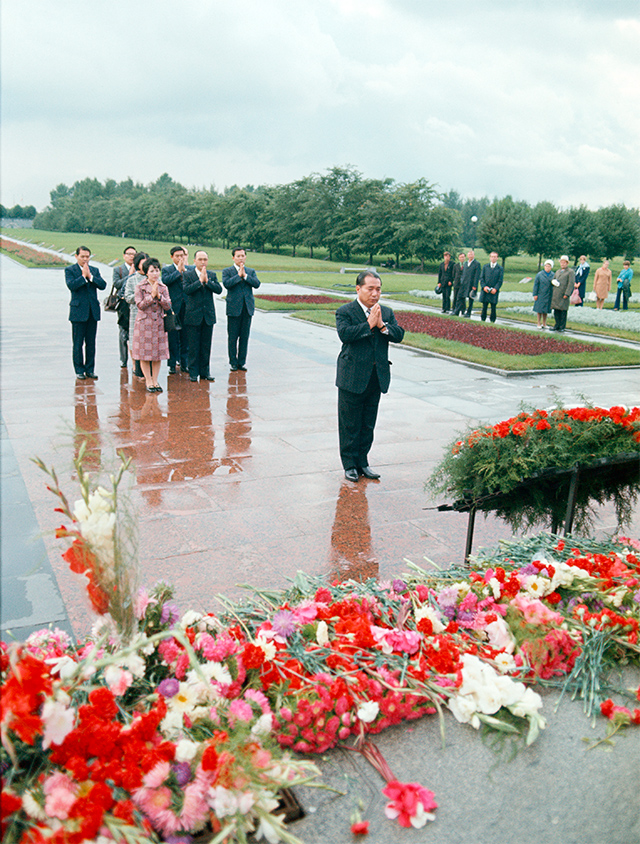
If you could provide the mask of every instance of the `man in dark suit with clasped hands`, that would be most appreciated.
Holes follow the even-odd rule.
[[[338,422],[341,459],[347,480],[358,482],[360,475],[373,480],[379,479],[380,475],[372,470],[368,463],[368,453],[372,445],[380,395],[388,391],[390,380],[389,342],[401,343],[405,330],[399,326],[390,307],[379,305],[381,290],[381,277],[371,269],[359,273],[356,283],[357,298],[336,310],[336,324],[339,337],[343,345],[337,361],[336,385],[338,389]]]
[[[88,378],[98,380],[95,371],[95,346],[97,330],[97,323],[100,319],[100,305],[96,290],[104,290],[106,285],[97,267],[88,265],[91,253],[87,247],[81,246],[76,249],[76,263],[65,268],[65,282],[71,293],[69,320],[72,324],[73,361],[76,377],[81,380]]]
[[[229,364],[232,371],[240,370],[245,371],[245,367],[251,322],[255,310],[253,290],[261,286],[254,269],[245,267],[246,253],[243,248],[237,247],[232,250],[233,265],[224,269],[222,275],[222,283],[227,291],[226,304]]]
[[[194,254],[195,267],[184,270],[183,279],[183,287],[185,296],[184,327],[188,333],[188,352],[190,381],[195,382],[199,376],[201,380],[213,381],[216,379],[210,373],[210,358],[213,327],[216,321],[213,293],[222,293],[222,288],[214,272],[207,270],[208,254],[203,250],[199,250]]]

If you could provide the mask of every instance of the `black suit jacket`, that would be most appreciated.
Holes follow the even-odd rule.
[[[87,281],[83,275],[80,267],[77,263],[65,268],[65,282],[71,293],[69,321],[74,322],[84,322],[93,317],[96,321],[100,321],[100,305],[97,294],[97,289],[104,290],[107,284],[102,278],[98,269],[90,264],[91,282]]]
[[[336,312],[336,323],[338,334],[343,345],[337,363],[336,387],[355,393],[362,393],[366,389],[375,364],[381,391],[386,394],[390,383],[390,362],[388,358],[388,350],[389,342],[401,342],[404,336],[404,329],[398,325],[391,307],[381,305],[382,317],[388,328],[388,334],[383,333],[378,327],[371,329],[361,306],[357,299],[340,307]]]
[[[241,278],[238,274],[237,268],[235,264],[222,270],[222,283],[227,290],[226,305],[226,312],[228,316],[240,316],[245,303],[248,313],[251,317],[255,311],[253,290],[261,285],[254,270],[245,266],[246,279]]]
[[[481,265],[475,258],[471,263],[465,262],[463,266],[459,290],[462,295],[469,296],[472,289],[474,288],[477,290],[479,278],[481,273]]]
[[[497,263],[492,269],[490,263],[483,265],[479,283],[480,293],[479,302],[497,303],[500,289],[503,283],[503,267]],[[495,294],[483,291],[485,286],[496,290]]]
[[[184,325],[200,325],[203,321],[208,325],[214,325],[216,321],[215,308],[213,298],[213,293],[221,293],[222,289],[215,272],[207,270],[208,281],[203,285],[195,268],[185,269],[183,277],[183,288],[185,296],[185,304]]]
[[[171,300],[172,309],[175,314],[179,314],[185,299],[183,284],[183,277],[186,273],[186,266],[185,273],[180,273],[173,262],[163,267],[161,276],[163,283],[167,286]]]

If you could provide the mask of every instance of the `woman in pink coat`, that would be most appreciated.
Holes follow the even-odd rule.
[[[594,285],[593,289],[596,294],[597,300],[597,309],[602,309],[611,288],[612,282],[612,274],[609,268],[609,260],[604,260],[602,267],[597,269],[594,278]]]
[[[149,258],[141,265],[145,278],[137,284],[135,291],[135,303],[138,308],[133,332],[132,355],[135,360],[139,360],[145,379],[148,393],[162,392],[162,388],[158,383],[158,376],[162,360],[169,359],[169,354],[167,334],[164,329],[164,312],[172,306],[167,286],[161,280],[161,264],[156,258]]]

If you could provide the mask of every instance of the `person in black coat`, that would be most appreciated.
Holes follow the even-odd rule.
[[[216,321],[213,293],[222,293],[222,288],[215,273],[207,270],[208,254],[203,250],[198,250],[194,255],[195,267],[186,269],[183,276],[183,288],[185,296],[185,303],[183,331],[186,327],[189,353],[189,369],[190,381],[194,382],[198,379],[212,381],[216,379],[210,374],[210,358],[213,327]]]
[[[451,309],[451,296],[453,285],[455,267],[450,254],[447,250],[443,255],[444,261],[439,265],[438,278],[438,283],[441,287],[442,301],[442,313],[448,313]]]
[[[97,323],[100,319],[100,305],[96,290],[105,290],[106,284],[97,268],[89,265],[91,252],[86,246],[79,246],[75,253],[77,263],[65,268],[65,282],[71,292],[69,320],[72,324],[73,361],[76,377],[81,380],[88,378],[98,380],[95,371],[95,345],[97,330]]]
[[[467,254],[467,260],[462,269],[462,273],[456,296],[454,311],[455,317],[465,310],[465,302],[468,297],[468,306],[466,310],[462,315],[467,318],[470,318],[474,300],[478,286],[481,269],[479,262],[475,258],[475,254],[473,250],[469,250]]]
[[[174,246],[170,251],[172,262],[162,268],[162,281],[168,288],[171,301],[171,307],[179,327],[184,321],[185,299],[183,288],[183,279],[186,266],[187,254],[183,246]],[[176,365],[179,364],[182,372],[188,372],[188,344],[187,331],[178,329],[170,332],[168,337],[169,349],[168,371],[170,375],[176,373]]]
[[[496,307],[498,300],[500,289],[503,283],[504,270],[502,266],[498,264],[498,253],[494,251],[490,253],[490,263],[483,265],[479,283],[480,289],[480,295],[479,300],[482,304],[481,320],[486,322],[487,310],[490,304],[491,310],[490,320],[493,324],[496,320]]]
[[[337,361],[336,385],[338,389],[338,422],[341,459],[347,480],[357,482],[361,475],[377,480],[380,476],[371,469],[368,463],[368,456],[373,440],[380,395],[388,391],[390,380],[389,342],[401,343],[405,330],[398,324],[391,308],[380,305],[381,281],[379,274],[369,270],[359,273],[356,283],[357,298],[336,310],[336,328],[343,345]]]
[[[232,371],[240,370],[244,371],[246,360],[251,322],[255,310],[253,290],[261,285],[254,269],[245,267],[246,251],[238,247],[232,250],[233,265],[224,269],[222,275],[222,283],[227,291],[226,304],[229,364]]]

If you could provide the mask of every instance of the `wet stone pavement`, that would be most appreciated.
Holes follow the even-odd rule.
[[[224,302],[217,296],[212,361],[213,383],[191,383],[186,376],[161,373],[162,394],[146,394],[143,383],[119,366],[116,316],[103,312],[97,339],[96,382],[74,380],[67,290],[60,270],[28,270],[2,255],[0,259],[2,307],[2,633],[9,629],[19,638],[51,622],[82,636],[92,624],[80,586],[59,556],[65,545],[51,535],[60,522],[43,474],[30,459],[36,455],[55,468],[71,501],[77,496],[71,460],[86,439],[88,467],[115,467],[117,449],[131,457],[136,471],[130,492],[133,518],[139,525],[141,581],[150,586],[160,578],[174,584],[181,609],[215,610],[215,595],[240,596],[242,583],[271,588],[284,587],[297,570],[329,578],[393,578],[406,569],[406,559],[426,566],[425,557],[442,566],[463,559],[467,515],[437,512],[423,485],[449,442],[469,423],[495,422],[519,412],[521,405],[581,404],[586,399],[605,406],[638,403],[639,371],[551,373],[508,378],[400,347],[391,347],[392,381],[390,392],[382,398],[370,464],[383,475],[381,482],[346,482],[339,463],[336,415],[335,361],[340,347],[336,332],[279,314],[255,312],[246,373],[228,371]],[[493,761],[474,732],[448,724],[450,744],[442,751],[435,718],[379,738],[393,767],[404,780],[417,779],[433,790],[459,764],[461,773],[451,787],[448,821],[412,834],[383,819],[381,804],[368,817],[377,819],[368,841],[509,842],[621,842],[639,841],[637,795],[611,776],[612,758],[593,755],[585,767],[578,737],[590,729],[576,704],[565,711],[557,750],[541,749],[488,778]],[[346,820],[356,799],[371,791],[370,804],[381,803],[377,775],[335,755],[326,763],[349,792],[341,801],[308,797],[319,809],[302,821],[298,833],[308,841],[351,841]],[[571,837],[562,806],[568,801],[580,818],[588,819],[592,801],[585,796],[593,777],[601,778],[599,797],[625,794],[624,824],[615,836],[609,812],[597,810],[592,836],[580,820],[581,837]],[[550,799],[547,837],[529,816],[525,829],[500,819],[513,804],[508,795],[512,787],[534,817],[538,800]],[[506,525],[490,517],[476,520],[474,549],[511,536]],[[547,765],[565,778],[568,757],[582,773],[551,799],[554,777]],[[624,773],[638,772],[638,741],[621,747]],[[475,793],[478,788],[486,804],[483,830],[472,799],[452,810],[453,801]],[[613,532],[616,520],[610,507],[598,511],[598,533]],[[640,535],[640,516],[637,512],[631,534]],[[111,269],[100,267],[105,280],[110,281]]]

